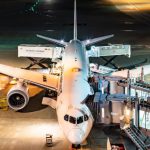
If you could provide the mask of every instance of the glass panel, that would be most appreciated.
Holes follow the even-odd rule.
[[[150,129],[150,112],[146,112],[142,110],[140,110],[140,118],[139,119],[140,123],[140,127],[148,129]]]

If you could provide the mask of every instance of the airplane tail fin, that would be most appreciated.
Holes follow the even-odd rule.
[[[96,38],[89,40],[82,41],[85,46],[91,45],[94,44],[98,42],[100,42],[104,40],[108,39],[114,36],[113,34],[111,35],[109,35]]]
[[[108,39],[114,36],[113,34],[111,35],[109,35],[96,38],[89,40],[82,41],[82,43],[86,46],[94,44],[98,42],[100,42],[104,40]],[[37,34],[37,38],[38,37],[51,42],[62,46],[66,46],[67,44],[68,43],[60,40],[58,40],[54,39],[40,35]],[[74,40],[77,40],[77,13],[76,0],[74,0]]]
[[[77,40],[77,11],[76,4],[76,0],[74,0],[74,40]]]
[[[40,38],[51,42],[64,47],[65,46],[67,45],[67,42],[66,42],[59,40],[51,38],[37,34],[36,36]]]

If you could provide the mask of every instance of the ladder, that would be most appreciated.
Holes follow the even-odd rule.
[[[147,139],[147,137],[135,126],[133,125],[124,129],[125,132],[128,136],[133,142],[137,147],[139,150],[148,150],[150,146],[150,144],[146,145],[146,143],[145,143]]]

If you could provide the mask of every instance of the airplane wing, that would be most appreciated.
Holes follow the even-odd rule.
[[[60,81],[60,77],[59,76],[47,74],[33,71],[17,68],[5,65],[0,64],[0,74],[4,74],[4,75],[16,78],[27,82],[28,83],[41,87],[57,91],[59,86]]]
[[[66,42],[59,40],[51,38],[37,34],[36,36],[40,38],[48,41],[56,44],[64,47],[67,45],[67,42]]]
[[[92,39],[83,41],[81,42],[86,46],[87,46],[100,42],[110,38],[114,36],[113,34],[105,36],[104,36]]]

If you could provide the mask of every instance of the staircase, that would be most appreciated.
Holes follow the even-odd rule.
[[[149,150],[150,146],[150,144],[146,144],[147,138],[136,126],[133,125],[124,129],[125,132],[128,136],[133,142],[137,147],[139,150]]]

